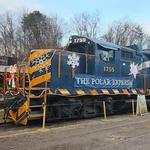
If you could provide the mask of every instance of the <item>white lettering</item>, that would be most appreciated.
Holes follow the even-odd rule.
[[[89,86],[92,85],[97,87],[100,86],[114,87],[116,88],[120,86],[129,86],[131,87],[133,83],[132,82],[131,80],[123,79],[124,80],[118,79],[108,79],[92,78],[87,78],[89,77],[84,78],[80,77],[76,77],[76,81],[77,85],[85,85]]]
[[[82,78],[76,77],[77,84],[86,84],[84,85],[90,84],[89,78]]]

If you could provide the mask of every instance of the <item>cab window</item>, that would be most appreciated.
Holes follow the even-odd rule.
[[[100,60],[107,61],[114,61],[114,50],[100,50]]]
[[[124,59],[133,59],[134,57],[134,56],[133,52],[129,52],[129,51],[122,50],[121,53],[121,58]]]

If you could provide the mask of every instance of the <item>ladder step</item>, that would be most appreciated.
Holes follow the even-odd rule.
[[[30,98],[41,98],[45,95],[40,95],[42,94],[38,95],[31,94],[27,96]]]
[[[28,107],[32,108],[35,108],[42,107],[42,105],[32,105]]]
[[[50,88],[42,88],[36,87],[38,88],[26,88],[26,90],[32,90],[30,91],[39,90],[48,90]]]
[[[28,97],[30,98],[42,98],[44,96],[35,96],[31,95],[31,96]]]
[[[36,114],[31,114],[29,115],[29,119],[35,119],[43,117],[43,114],[41,113],[34,113]]]

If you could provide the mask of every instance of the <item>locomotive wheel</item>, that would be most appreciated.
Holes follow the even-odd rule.
[[[111,102],[106,102],[106,110],[108,115],[113,115],[114,113],[113,106],[113,102],[109,103]]]
[[[72,116],[71,114],[72,118],[81,118],[81,107],[77,107],[72,110]]]
[[[106,111],[108,115],[113,115],[114,113],[114,106],[113,108],[114,104],[112,97],[108,97],[105,99],[106,103]]]

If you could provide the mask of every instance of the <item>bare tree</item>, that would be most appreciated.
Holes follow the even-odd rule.
[[[91,38],[97,38],[100,32],[100,16],[98,12],[97,12],[93,14],[90,14],[85,12],[74,16],[72,20],[72,23],[73,29],[77,35],[84,36]]]
[[[6,13],[0,16],[0,39],[1,55],[13,56],[11,55],[15,54],[16,48],[15,33],[15,26],[13,18],[11,14],[10,13]]]
[[[150,49],[150,35],[149,34],[145,34],[144,37],[142,48],[145,49]]]
[[[143,30],[143,29],[140,25],[133,23],[129,21],[117,21],[115,22],[109,27],[108,32],[102,37],[106,40],[110,42],[112,42],[119,45],[127,45],[138,44],[142,45],[144,43],[146,36],[146,35]]]
[[[57,16],[55,17],[48,17],[46,21],[46,25],[43,31],[44,31],[44,32],[43,36],[44,34],[47,42],[45,46],[48,47],[53,48],[57,48],[61,46],[61,43],[60,43],[63,36],[63,31],[62,27],[63,25]]]

